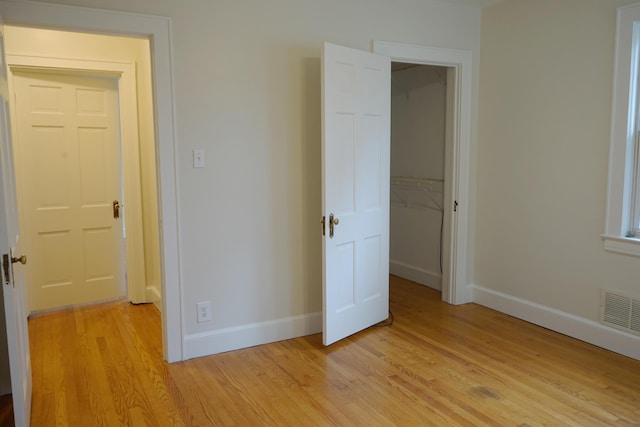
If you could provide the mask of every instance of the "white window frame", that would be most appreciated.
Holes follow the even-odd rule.
[[[639,139],[640,77],[640,3],[618,8],[617,15],[616,50],[615,55],[609,167],[605,232],[602,236],[605,250],[629,255],[640,256],[640,237],[639,233],[640,215],[640,163],[635,159],[640,155],[638,143]]]

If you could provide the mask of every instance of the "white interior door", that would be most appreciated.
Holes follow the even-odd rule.
[[[323,342],[328,345],[385,319],[388,315],[389,230],[390,106],[390,61],[388,57],[325,43],[323,51],[322,100],[323,135],[322,142],[322,191],[325,234],[323,238]]]
[[[9,113],[7,75],[4,60],[3,40],[0,35],[0,96],[0,212],[4,215],[0,223],[0,253],[2,257],[2,276],[1,283],[4,313],[4,318],[0,323],[5,324],[9,364],[10,379],[15,423],[16,427],[29,426],[31,405],[31,371],[27,321],[24,299],[23,265],[16,261],[22,256],[15,189],[11,135],[9,125]],[[4,339],[5,334],[0,334],[0,339]]]
[[[116,215],[114,203],[120,204],[122,191],[117,81],[109,78],[67,75],[36,72],[14,72],[13,84],[16,96],[16,122],[20,147],[19,164],[27,242],[32,261],[29,266],[31,311],[116,298],[124,296],[126,291],[124,275],[124,247],[122,218]]]

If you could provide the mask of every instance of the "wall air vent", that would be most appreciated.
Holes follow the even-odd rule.
[[[602,293],[600,313],[600,323],[638,335],[640,335],[640,297],[634,297],[615,291],[603,289]]]

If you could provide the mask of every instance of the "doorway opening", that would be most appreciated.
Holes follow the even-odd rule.
[[[165,360],[172,362],[183,360],[183,348],[181,276],[179,261],[180,255],[178,218],[177,187],[175,122],[171,33],[170,19],[161,17],[35,2],[15,3],[0,2],[0,11],[6,25],[17,25],[35,28],[54,28],[71,31],[79,31],[94,34],[117,34],[145,38],[152,41],[151,52],[156,140],[156,152],[158,191],[158,204],[161,221],[159,225],[160,241],[160,256],[162,303],[162,331],[163,353]]]
[[[446,140],[447,136],[448,68],[441,66],[396,62],[392,62],[391,71],[391,138],[390,231],[390,273],[442,292],[443,274],[445,270],[444,242],[450,240],[450,232],[444,228],[445,212],[445,191],[447,187],[445,169]]]
[[[89,304],[122,297],[134,303],[154,302],[159,309],[161,300],[154,120],[149,39],[143,39],[21,27],[5,26],[7,61],[10,71],[10,84],[19,108],[14,108],[16,167],[21,223],[27,226],[27,242],[39,263],[31,263],[28,271],[30,288],[27,297],[28,311],[53,309],[76,304]],[[124,257],[117,243],[110,246],[100,239],[106,228],[94,226],[77,229],[36,225],[33,219],[46,211],[74,210],[72,204],[78,204],[77,211],[102,210],[102,216],[109,216],[113,199],[114,217],[117,221],[116,208],[124,207],[124,216],[119,225],[121,237],[126,235]],[[105,127],[95,121],[108,113],[102,109],[107,97],[93,87],[82,88],[73,86],[75,81],[82,78],[90,80],[116,80],[117,91],[115,129],[107,144]],[[53,187],[60,189],[60,200],[53,200],[52,191],[39,191],[48,195],[44,204],[30,196],[39,192],[37,184],[55,181],[56,176],[65,181]],[[85,259],[72,262],[45,262],[56,258],[56,242],[83,255]],[[107,292],[97,284],[111,277],[111,271],[126,271],[118,288]],[[26,71],[47,73],[53,77],[19,85]],[[48,154],[46,164],[60,167],[34,168],[30,166],[45,150]],[[109,144],[117,147],[110,165],[105,160]],[[48,123],[53,116],[66,117],[58,123]],[[58,111],[56,107],[63,98],[68,105]],[[105,188],[110,188],[113,195],[106,196]],[[76,291],[64,293],[65,286]],[[47,245],[53,253],[45,254]],[[26,124],[31,116],[34,125]],[[48,168],[49,176],[41,176]]]
[[[373,46],[374,53],[388,56],[392,61],[416,64],[441,66],[446,68],[446,79],[445,150],[443,205],[444,211],[442,249],[442,301],[456,305],[472,301],[471,289],[467,281],[468,261],[472,252],[468,244],[468,234],[471,208],[470,191],[471,150],[472,62],[472,53],[468,51],[378,41],[374,41]]]

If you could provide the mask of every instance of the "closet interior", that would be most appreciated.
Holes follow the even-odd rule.
[[[445,175],[446,104],[447,100],[447,67],[400,63],[394,62],[392,66],[391,97],[391,148],[390,219],[390,273],[416,282],[438,290],[442,290],[442,250],[443,234]]]

